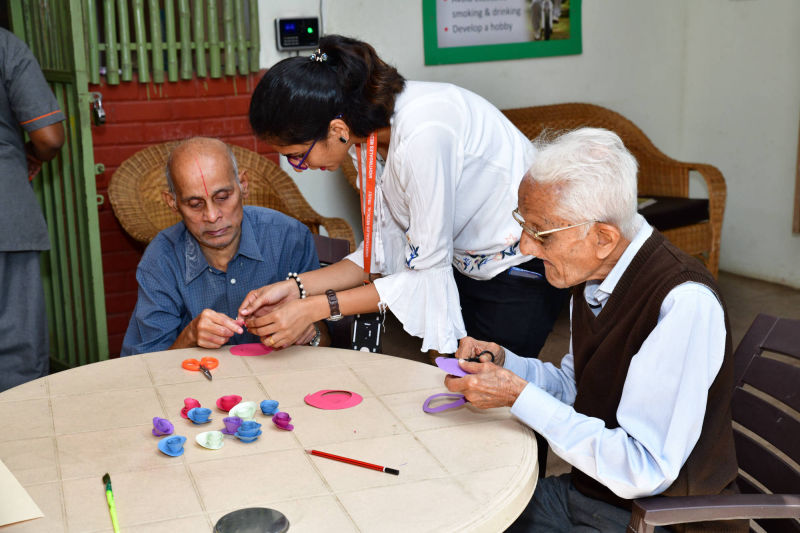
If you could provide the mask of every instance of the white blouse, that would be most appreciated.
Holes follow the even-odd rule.
[[[452,267],[474,279],[490,279],[504,270],[531,259],[519,253],[520,228],[510,214],[517,205],[517,190],[523,176],[532,163],[535,149],[528,139],[497,109],[478,95],[450,84],[409,81],[397,98],[391,124],[391,138],[386,161],[378,160],[371,272],[383,274],[374,282],[382,303],[388,306],[410,334],[423,338],[422,351],[432,349],[445,353],[455,352],[458,340],[466,335]],[[347,258],[363,268],[363,243]],[[350,153],[357,168],[356,151],[354,146]],[[366,146],[362,145],[362,160],[366,163]]]

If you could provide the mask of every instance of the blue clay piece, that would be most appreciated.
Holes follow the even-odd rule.
[[[193,408],[188,411],[187,416],[193,423],[198,424],[204,424],[210,422],[210,418],[211,410],[207,408],[197,407],[198,408]]]
[[[274,400],[265,400],[260,403],[260,407],[263,414],[268,415],[273,415],[277,412],[278,408],[279,402]]]
[[[172,457],[176,457],[181,455],[185,452],[183,446],[186,440],[184,436],[173,435],[162,439],[158,443],[158,447],[161,452]]]

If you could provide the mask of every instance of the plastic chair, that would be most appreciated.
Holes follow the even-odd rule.
[[[732,400],[732,412],[739,473],[737,484],[741,494],[701,496],[643,498],[633,501],[631,520],[627,530],[632,533],[651,533],[654,527],[711,520],[752,519],[767,532],[800,532],[800,430],[800,419],[796,416],[800,409],[800,320],[784,319],[761,314],[756,317],[734,354],[736,385]]]
[[[112,176],[108,191],[114,213],[127,233],[136,240],[146,244],[150,242],[158,232],[180,221],[180,217],[163,200],[161,192],[167,188],[165,166],[170,152],[178,141],[153,145],[138,152],[124,161]],[[329,236],[347,241],[349,247],[355,248],[354,235],[348,223],[340,218],[323,217],[314,210],[303,197],[294,181],[277,165],[268,159],[254,152],[235,145],[230,145],[233,151],[240,169],[246,170],[249,183],[248,194],[244,203],[271,208],[293,217],[307,225],[313,234],[319,234],[320,227],[324,227]]]

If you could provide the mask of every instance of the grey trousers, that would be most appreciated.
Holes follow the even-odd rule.
[[[34,379],[47,375],[49,370],[49,348],[46,311],[40,269],[40,251],[22,251],[20,252],[0,252],[0,392]]]
[[[510,533],[549,533],[553,532],[564,533],[615,532],[624,533],[630,520],[630,512],[602,501],[587,497],[578,491],[572,484],[570,474],[564,474],[560,476],[552,476],[539,480],[532,499],[521,515],[506,531]],[[656,532],[666,533],[665,528],[656,528]]]

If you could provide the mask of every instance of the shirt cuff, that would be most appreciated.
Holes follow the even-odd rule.
[[[452,269],[449,265],[444,268],[402,271],[375,280],[374,284],[382,302],[386,304],[402,324],[406,332],[423,339],[421,350],[426,351],[431,349],[444,353],[456,353],[458,339],[466,337],[457,288],[452,273]]]
[[[572,408],[531,383],[528,384],[511,407],[511,413],[523,423],[541,434],[546,438],[547,436],[546,430],[551,422],[565,419],[568,413],[563,410],[568,411]]]

